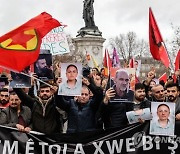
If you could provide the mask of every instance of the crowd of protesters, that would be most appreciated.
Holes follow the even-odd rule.
[[[2,125],[16,128],[20,131],[27,132],[31,131],[31,130],[47,134],[60,133],[64,132],[68,133],[72,133],[96,130],[101,129],[107,129],[115,127],[125,127],[129,125],[128,118],[127,120],[126,112],[130,111],[139,110],[146,108],[150,108],[152,102],[170,102],[175,103],[175,114],[176,120],[180,120],[180,109],[179,86],[179,73],[174,80],[171,75],[166,82],[159,81],[159,84],[155,78],[155,70],[149,71],[146,78],[143,82],[138,81],[135,85],[135,89],[133,92],[130,88],[129,77],[125,69],[121,69],[116,72],[113,82],[109,77],[104,75],[105,68],[100,69],[85,67],[83,69],[81,95],[77,96],[70,96],[58,95],[58,89],[59,85],[62,81],[60,75],[55,77],[53,82],[47,84],[43,83],[37,88],[36,74],[33,74],[31,82],[32,86],[28,89],[18,88],[9,89],[7,85],[2,86],[0,92],[0,125]],[[144,123],[145,119],[139,117],[138,122],[140,123]],[[74,67],[74,64],[69,67]],[[8,75],[7,78],[11,80]],[[76,83],[76,79],[75,81],[74,86]]]

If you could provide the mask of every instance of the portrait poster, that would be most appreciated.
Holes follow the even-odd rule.
[[[41,48],[39,56],[37,60],[34,64],[34,71],[40,80],[46,81],[51,80],[53,80],[54,77],[53,76],[52,58],[52,55],[49,50],[42,50]]]
[[[20,73],[12,72],[11,71],[11,75],[12,81],[11,81],[9,86],[12,88],[30,88],[31,86],[31,80],[30,73],[31,75],[30,68],[31,67],[29,67],[25,68],[22,72],[25,74],[30,75],[28,76],[24,75]]]
[[[151,102],[151,105],[152,119],[150,123],[150,131],[149,133],[153,135],[174,136],[175,118],[175,103],[161,102]]]
[[[132,102],[134,98],[135,80],[135,69],[133,68],[111,68],[110,73],[111,71],[110,78],[110,87],[114,89],[116,94],[115,97],[111,98],[110,101],[111,102],[128,102],[132,103]]]
[[[141,60],[135,60],[135,64],[134,65],[135,69],[136,77],[139,77],[140,73],[141,65]]]
[[[69,45],[67,39],[66,32],[65,34],[64,26],[61,26],[57,27],[51,30],[48,34],[44,36],[42,40],[41,49],[50,50],[50,51],[52,55],[56,55],[68,53],[70,52]]]
[[[126,112],[126,114],[129,124],[138,123],[139,121],[139,119],[145,120],[149,120],[152,119],[152,114],[151,116],[150,108],[143,108],[145,109],[141,109],[132,111]]]
[[[58,95],[73,96],[79,96],[81,95],[82,81],[82,64],[80,63],[61,63],[61,74],[62,82],[59,84]]]
[[[0,77],[0,91],[3,87],[4,89],[4,86],[9,85],[9,82],[7,77]]]

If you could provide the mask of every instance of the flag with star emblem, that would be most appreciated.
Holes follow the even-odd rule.
[[[39,15],[33,18],[24,24],[12,31],[0,37],[0,66],[16,71],[21,72],[22,70],[36,61],[39,55],[40,47],[42,38],[51,30],[56,27],[61,26],[61,24],[49,14],[45,12],[44,12]]]

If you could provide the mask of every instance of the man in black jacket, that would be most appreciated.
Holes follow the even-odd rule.
[[[167,93],[167,100],[168,98],[167,102],[170,102],[175,103],[175,110],[176,120],[180,120],[180,104],[179,91],[178,84],[174,83],[170,83],[166,85]]]
[[[106,91],[104,99],[102,104],[101,105],[101,109],[102,117],[104,124],[105,128],[116,127],[123,127],[127,125],[128,123],[126,116],[126,112],[131,110],[132,108],[132,104],[134,97],[134,93],[133,91],[129,89],[129,76],[127,70],[123,69],[121,69],[117,71],[114,79],[115,84],[110,88]]]
[[[21,100],[24,104],[31,108],[32,112],[32,129],[35,131],[37,131],[47,134],[57,133],[60,132],[60,128],[61,126],[59,114],[56,108],[56,106],[54,100],[53,93],[51,89],[48,85],[44,84],[43,83],[40,87],[40,89],[38,97],[31,97],[25,93],[22,89],[14,89],[17,94]]]
[[[81,92],[81,96],[78,96],[73,99],[68,100],[68,101],[63,98],[63,96],[59,95],[57,95],[56,100],[58,107],[59,107],[68,113],[68,124],[67,133],[73,133],[78,132],[91,131],[96,129],[97,125],[96,117],[97,111],[101,102],[103,98],[103,90],[99,87],[95,86],[95,84],[94,83],[90,83],[86,78],[83,78],[82,80],[85,85],[82,86]],[[90,90],[92,91],[94,97],[90,98]]]
[[[30,125],[31,115],[31,111],[27,106],[23,106],[21,103],[21,101],[17,95],[17,94],[13,92],[11,93],[10,94],[10,98],[9,100],[10,104],[11,105],[1,111],[0,116],[0,124],[7,126],[16,128],[20,131],[27,132],[31,131]]]

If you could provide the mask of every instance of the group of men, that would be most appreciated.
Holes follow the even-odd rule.
[[[113,81],[107,79],[103,74],[103,68],[100,73],[96,68],[88,75],[88,78],[83,77],[82,80],[83,85],[81,91],[81,96],[67,97],[69,96],[58,95],[58,85],[50,86],[46,84],[41,84],[37,96],[34,95],[34,87],[32,86],[27,93],[24,89],[14,87],[13,92],[9,93],[8,89],[3,88],[0,92],[0,124],[5,126],[16,127],[19,131],[28,132],[32,130],[47,134],[58,133],[62,132],[65,121],[67,120],[67,133],[72,133],[96,130],[97,129],[106,129],[114,127],[125,127],[129,124],[126,116],[126,112],[140,109],[149,108],[151,104],[151,101],[156,102],[170,102],[175,103],[176,107],[175,111],[176,113],[176,120],[180,120],[180,102],[178,84],[171,82],[165,85],[157,84],[150,84],[155,75],[151,72],[148,73],[147,78],[143,83],[136,83],[134,92],[130,88],[130,81],[128,73],[124,68],[117,71]],[[59,110],[63,110],[67,115],[66,119],[60,114]],[[108,81],[106,88],[104,85],[104,81]],[[139,122],[144,122],[144,119],[139,119]],[[75,67],[71,65],[70,67]]]

